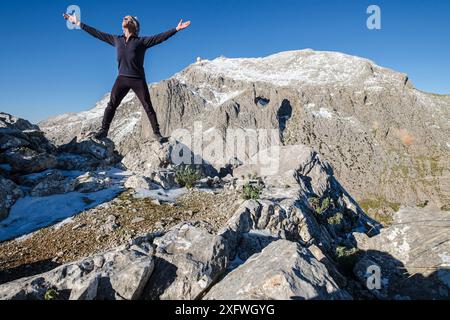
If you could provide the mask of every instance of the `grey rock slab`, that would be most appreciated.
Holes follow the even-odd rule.
[[[296,243],[283,240],[279,240],[269,245],[259,254],[253,256],[242,265],[235,269],[209,291],[204,298],[208,300],[310,300],[328,300],[353,299],[346,291],[340,289],[328,272],[325,266],[315,259],[311,252]]]

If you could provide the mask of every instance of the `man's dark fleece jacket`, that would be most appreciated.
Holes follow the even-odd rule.
[[[165,32],[149,37],[143,37],[131,36],[127,42],[124,35],[113,35],[105,33],[83,23],[81,23],[80,27],[93,36],[117,48],[117,54],[119,74],[120,75],[137,78],[145,79],[144,61],[146,50],[151,47],[159,44],[168,39],[177,33],[176,27]]]

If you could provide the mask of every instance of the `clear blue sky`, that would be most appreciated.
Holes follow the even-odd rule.
[[[0,26],[3,33],[0,54],[0,110],[37,122],[51,115],[90,109],[105,93],[110,91],[117,74],[116,56],[115,49],[79,30],[71,31],[67,29],[62,14],[70,4],[76,4],[82,8],[82,21],[106,32],[120,34],[122,16],[129,14],[138,16],[141,22],[143,35],[150,35],[175,27],[181,17],[192,20],[191,28],[176,35],[167,42],[149,51],[146,58],[147,81],[152,82],[168,78],[195,61],[197,56],[213,59],[221,55],[228,57],[252,57],[263,56],[282,51],[309,48],[320,50],[339,51],[372,59],[378,64],[409,74],[414,84],[423,91],[450,94],[450,40],[450,0],[373,1],[359,0],[181,0],[162,1],[138,0],[75,0],[71,1],[57,0],[27,1],[0,1]],[[373,31],[366,29],[366,9],[371,4],[378,4],[382,10],[382,31]]]

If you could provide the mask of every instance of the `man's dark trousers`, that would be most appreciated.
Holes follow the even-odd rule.
[[[136,95],[142,104],[151,124],[154,134],[160,135],[160,130],[156,115],[151,102],[149,90],[145,79],[132,77],[128,77],[123,75],[119,75],[113,87],[110,100],[105,111],[102,124],[102,130],[108,132],[115,113],[118,107],[124,98],[129,93],[130,89],[134,91]]]

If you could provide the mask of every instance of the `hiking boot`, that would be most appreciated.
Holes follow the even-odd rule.
[[[163,137],[160,133],[156,133],[153,135],[155,140],[159,142],[161,144],[166,143],[170,140],[169,139],[168,137]]]
[[[94,138],[98,140],[101,140],[107,138],[107,134],[108,135],[107,131],[106,131],[102,129],[102,130],[99,131],[94,134],[93,137]]]

